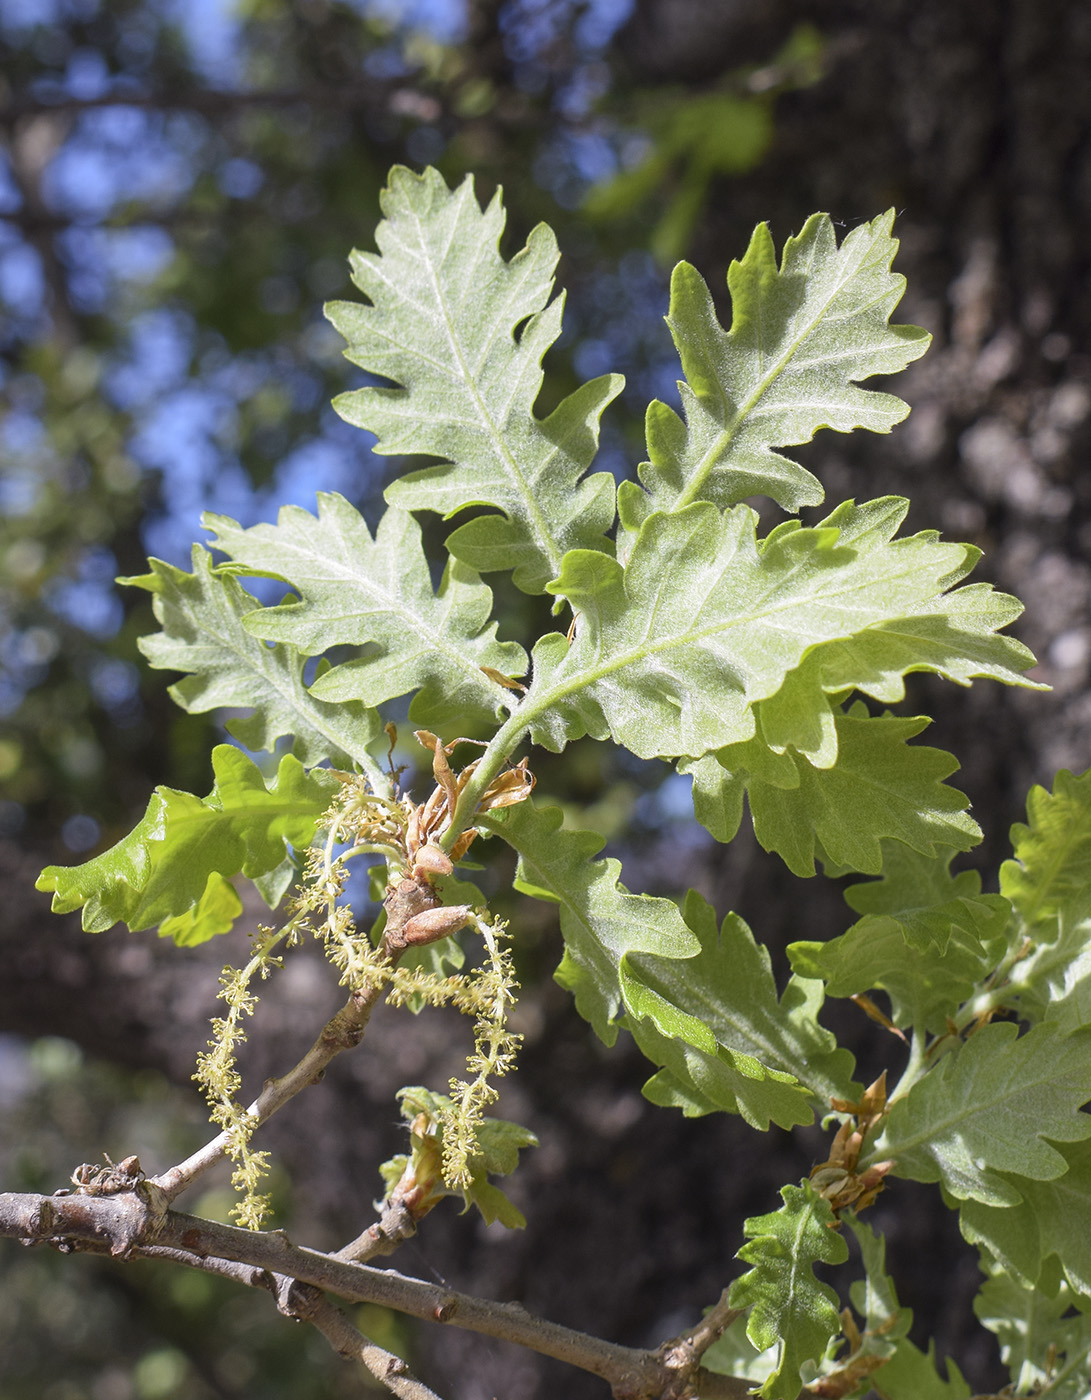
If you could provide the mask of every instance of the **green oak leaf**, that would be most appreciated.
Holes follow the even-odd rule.
[[[691,959],[701,947],[672,900],[632,894],[617,883],[621,867],[617,860],[593,860],[606,841],[595,832],[564,830],[560,808],[539,808],[529,799],[496,815],[479,818],[479,825],[499,835],[520,855],[515,885],[521,892],[558,904],[565,951],[556,979],[574,994],[577,1008],[607,1046],[617,1041],[617,1016],[624,1010],[621,963],[626,954],[649,951],[667,958]]]
[[[884,843],[881,878],[849,886],[843,891],[846,904],[869,920],[892,920],[910,947],[945,952],[952,931],[958,928],[986,943],[1003,935],[1011,910],[1004,896],[981,893],[981,877],[977,871],[964,871],[952,876],[949,868],[955,852],[943,852],[930,858],[897,841]]]
[[[195,946],[219,934],[229,932],[244,908],[233,886],[217,871],[211,871],[208,877],[204,893],[196,904],[184,913],[166,918],[158,928],[160,938],[171,938],[177,946]]]
[[[998,1336],[1002,1361],[1010,1370],[1013,1394],[1041,1396],[1045,1400],[1085,1400],[1091,1388],[1091,1318],[1086,1311],[1067,1317],[1075,1301],[1087,1307],[1090,1300],[1079,1299],[1063,1284],[1057,1289],[1028,1288],[1003,1273],[990,1262],[982,1262],[989,1274],[974,1301],[974,1311],[984,1326]]]
[[[257,600],[233,579],[217,574],[209,553],[199,545],[192,546],[192,574],[153,558],[149,574],[119,580],[153,594],[153,609],[163,631],[140,638],[139,646],[152,667],[190,673],[168,689],[174,701],[187,712],[200,713],[223,707],[253,710],[252,714],[227,720],[227,730],[251,750],[273,750],[281,736],[293,735],[293,751],[308,767],[327,759],[343,767],[366,761],[367,746],[382,732],[378,714],[361,703],[329,704],[302,682],[306,653],[291,645],[266,646],[244,627],[243,619],[257,607]]]
[[[947,1020],[997,965],[1008,946],[1007,929],[1011,909],[1002,896],[980,894],[980,874],[968,870],[952,877],[948,868],[955,853],[949,851],[930,860],[897,841],[884,841],[882,879],[847,887],[844,898],[863,916],[841,936],[825,942],[797,942],[787,949],[793,967],[799,975],[824,979],[830,996],[845,997],[878,989],[888,994],[893,1024],[939,1034],[946,1032]]]
[[[935,946],[915,947],[908,945],[895,919],[865,917],[839,937],[826,942],[802,941],[789,945],[788,953],[794,972],[802,977],[823,979],[829,997],[847,997],[878,990],[889,996],[891,1021],[898,1027],[919,1029],[934,1034],[944,1034],[947,1022],[998,962],[1004,942],[982,943],[980,936],[965,928],[954,929],[942,954]]]
[[[971,1388],[964,1380],[955,1362],[948,1357],[946,1364],[947,1378],[941,1377],[936,1366],[933,1343],[929,1343],[927,1354],[904,1336],[898,1342],[893,1354],[870,1379],[873,1391],[884,1400],[970,1400]]]
[[[257,878],[281,866],[289,849],[307,847],[336,790],[336,780],[323,769],[306,772],[296,757],[285,755],[269,785],[251,759],[233,746],[219,745],[211,753],[215,785],[206,799],[162,786],[155,790],[145,815],[135,829],[111,849],[76,867],[49,866],[40,875],[35,888],[53,892],[53,910],[62,914],[83,907],[83,928],[98,933],[121,921],[134,932],[168,922],[167,929],[191,944],[222,930],[223,889],[212,876]],[[186,918],[203,903],[203,913]]]
[[[864,1319],[867,1336],[865,1343],[868,1352],[886,1357],[893,1353],[897,1341],[908,1333],[912,1322],[913,1313],[900,1305],[894,1283],[886,1270],[886,1241],[852,1211],[846,1211],[842,1217],[856,1238],[865,1270],[865,1278],[851,1285],[850,1294],[854,1306]]]
[[[813,1122],[815,1109],[826,1110],[832,1096],[855,1099],[861,1087],[852,1082],[853,1058],[817,1020],[823,998],[818,984],[794,977],[779,1000],[767,950],[737,915],[728,915],[719,928],[714,910],[700,895],[690,890],[683,908],[686,923],[701,942],[698,956],[682,960],[641,953],[626,954],[620,970],[628,1025],[643,1053],[663,1067],[643,1089],[654,1103],[681,1108],[688,1117],[719,1110],[739,1113],[753,1126],[766,1130],[771,1119],[783,1127]]]
[[[849,502],[812,529],[787,521],[759,542],[754,511],[742,505],[723,513],[709,503],[696,503],[670,515],[656,513],[644,521],[625,567],[606,554],[585,550],[570,551],[549,590],[567,598],[578,614],[572,640],[550,633],[535,646],[533,682],[520,710],[535,741],[554,750],[585,733],[619,742],[640,756],[693,757],[754,737],[756,703],[774,697],[812,648],[833,641],[852,642],[841,658],[856,657],[855,667],[841,667],[865,692],[870,675],[884,692],[891,684],[885,665],[867,666],[873,631],[879,654],[889,658],[882,625],[941,611],[946,595],[957,618],[959,593],[946,594],[976,561],[976,550],[938,541],[933,532],[893,540],[906,505],[879,502],[857,508]],[[1032,658],[1023,650],[1013,653],[1005,639],[975,633],[968,636],[976,668],[987,651],[994,672],[1016,685]],[[949,653],[957,656],[961,634],[951,625]]]
[[[865,704],[858,700],[846,714],[833,714],[837,761],[830,767],[820,769],[802,757],[770,750],[761,731],[752,739],[678,766],[693,777],[696,816],[719,841],[731,841],[741,820],[743,793],[748,797],[756,838],[766,850],[775,851],[796,875],[813,876],[816,857],[841,869],[876,874],[882,869],[884,839],[903,843],[930,858],[943,849],[967,850],[981,838],[980,828],[965,812],[969,799],[943,782],[959,765],[945,751],[907,744],[931,722],[925,717],[870,716]]]
[[[1030,1287],[1040,1282],[1044,1264],[1055,1256],[1072,1289],[1091,1298],[1091,1236],[1082,1224],[1091,1217],[1091,1140],[1063,1144],[1059,1149],[1065,1159],[1068,1170],[1046,1181],[1007,1178],[1022,1199],[1017,1206],[999,1207],[971,1199],[960,1204],[960,1227],[965,1238],[972,1244],[984,1245],[1003,1266]]]
[[[796,1400],[800,1387],[800,1371],[805,1362],[820,1359],[830,1338],[840,1330],[837,1293],[813,1274],[815,1263],[841,1264],[849,1257],[846,1242],[832,1227],[835,1218],[829,1204],[805,1181],[801,1187],[785,1186],[780,1193],[785,1204],[778,1211],[745,1220],[744,1232],[749,1241],[736,1257],[755,1266],[731,1285],[729,1300],[732,1307],[750,1307],[746,1334],[758,1352],[775,1345],[779,1346],[777,1365],[757,1393],[769,1400]]]
[[[908,414],[908,406],[893,395],[856,388],[857,380],[898,371],[925,352],[931,336],[919,327],[888,324],[905,288],[904,278],[889,271],[898,243],[891,236],[893,211],[853,230],[838,247],[830,217],[817,213],[786,243],[780,268],[768,226],[758,225],[744,259],[732,262],[727,276],[734,317],[728,333],[720,326],[707,285],[692,266],[682,261],[673,272],[668,322],[687,378],[679,383],[684,419],[658,400],[650,404],[645,421],[649,460],[638,469],[642,487],[627,482],[618,493],[624,527],[633,531],[655,510],[674,511],[702,498],[724,508],[757,493],[770,496],[788,511],[819,503],[825,494],[815,476],[773,449],[808,442],[821,427],[848,432],[860,427],[884,434]]]
[[[292,645],[305,655],[319,655],[334,645],[368,646],[368,653],[326,670],[312,685],[310,693],[326,703],[375,705],[415,689],[410,720],[443,729],[494,719],[512,695],[481,668],[517,675],[526,670],[526,656],[519,644],[496,641],[496,623],[490,623],[492,592],[467,565],[451,560],[437,593],[433,588],[418,524],[409,513],[392,506],[385,513],[373,538],[358,511],[340,495],[320,493],[317,518],[295,505],[281,509],[276,525],[263,524],[245,529],[223,516],[205,515],[204,522],[214,533],[213,547],[227,553],[233,562],[220,568],[282,579],[301,595],[298,600],[248,612],[244,625],[255,636]]]
[[[1048,942],[1091,913],[1091,880],[1087,879],[1091,862],[1091,769],[1078,778],[1064,769],[1057,774],[1052,793],[1037,785],[1030,790],[1027,804],[1028,824],[1015,824],[1010,832],[1015,859],[1006,861],[1001,868],[1001,891],[1011,902],[1029,934],[1037,943]]]
[[[606,533],[615,517],[615,487],[610,473],[585,476],[597,449],[600,414],[624,386],[620,375],[606,375],[576,389],[544,420],[533,412],[542,382],[541,359],[560,333],[564,297],[551,298],[558,248],[552,230],[541,224],[533,230],[524,249],[508,262],[497,251],[505,220],[499,192],[482,212],[469,177],[453,192],[433,168],[418,174],[396,166],[381,197],[384,219],[375,230],[379,253],[352,253],[352,279],[371,304],[331,303],[326,314],[348,343],[347,359],[396,386],[363,388],[337,397],[334,406],[346,420],[375,434],[378,454],[437,456],[442,461],[402,477],[388,488],[387,499],[402,507],[453,514],[469,506],[489,506],[491,513],[462,526],[447,540],[451,553],[479,571],[513,569],[517,587],[538,594],[571,548],[609,549]]]
[[[883,1135],[873,1149],[876,1158],[895,1158],[897,1175],[924,1182],[939,1181],[954,1198],[1001,1206],[1018,1206],[1021,1192],[1004,1173],[1039,1181],[1051,1181],[1068,1171],[1067,1160],[1054,1143],[1078,1142],[1091,1136],[1091,1115],[1078,1112],[1091,1097],[1091,1030],[1064,1035],[1048,1024],[1037,1025],[1017,1039],[1018,1027],[1010,1021],[983,1026],[939,1062],[892,1106]]]

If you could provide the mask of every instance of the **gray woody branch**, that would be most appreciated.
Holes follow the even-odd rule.
[[[283,1232],[253,1232],[168,1210],[164,1194],[150,1181],[104,1195],[77,1193],[53,1197],[0,1192],[0,1235],[68,1250],[81,1249],[123,1257],[147,1255],[168,1258],[272,1289],[281,1306],[316,1323],[340,1353],[365,1361],[360,1348],[371,1346],[316,1289],[349,1301],[375,1303],[426,1320],[441,1322],[526,1347],[604,1378],[617,1400],[741,1400],[750,1390],[748,1381],[713,1374],[700,1367],[700,1356],[736,1315],[721,1301],[705,1323],[653,1351],[620,1346],[530,1315],[521,1305],[481,1299],[386,1270],[341,1260],[291,1243]],[[378,1376],[391,1389],[393,1380],[406,1382],[396,1393],[413,1400],[430,1400],[430,1391],[405,1373]],[[267,1277],[243,1277],[230,1266],[245,1266]],[[389,1364],[377,1347],[376,1365]]]

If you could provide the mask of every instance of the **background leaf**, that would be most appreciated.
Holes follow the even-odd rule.
[[[557,808],[539,808],[530,800],[506,809],[499,818],[484,818],[480,824],[497,833],[520,854],[515,884],[520,891],[558,904],[566,951],[556,976],[573,993],[579,1011],[608,1046],[617,1038],[617,1016],[623,1008],[622,961],[626,954],[651,951],[665,958],[691,959],[701,947],[672,900],[631,894],[617,883],[621,868],[619,861],[593,859],[606,840],[595,832],[563,830],[563,813]]]
[[[575,390],[543,421],[532,413],[542,382],[541,359],[560,333],[563,298],[550,299],[559,252],[552,230],[539,224],[518,256],[505,262],[497,247],[506,220],[498,193],[482,213],[469,177],[453,192],[431,167],[420,175],[396,166],[381,197],[385,218],[375,232],[380,254],[352,253],[353,280],[372,305],[332,302],[326,314],[348,342],[347,357],[362,368],[392,381],[396,388],[364,388],[337,397],[335,407],[346,420],[377,435],[376,453],[438,456],[443,462],[406,475],[388,487],[387,499],[406,508],[436,510],[448,516],[468,506],[487,505],[501,512],[466,524],[447,541],[452,554],[479,570],[513,569],[515,585],[528,592],[541,592],[570,548],[610,549],[605,535],[615,518],[615,486],[608,472],[584,478],[597,448],[600,413],[623,387],[621,376],[605,375]]]
[[[1084,1400],[1091,1385],[1091,1317],[1084,1312],[1068,1317],[1074,1301],[1078,1301],[1063,1283],[1057,1289],[1030,1289],[986,1263],[989,1273],[974,1302],[974,1310],[983,1325],[998,1336],[1002,1360],[1009,1368],[1014,1393],[1048,1397],[1052,1400]]]
[[[1091,912],[1091,881],[1087,878],[1091,863],[1091,769],[1078,778],[1064,769],[1056,775],[1052,793],[1037,785],[1030,790],[1027,803],[1028,824],[1015,824],[1010,832],[1015,859],[1004,862],[1001,868],[1001,891],[1012,903],[1035,942],[1048,942]]]
[[[644,1053],[663,1068],[643,1089],[653,1102],[682,1108],[689,1117],[719,1109],[739,1113],[754,1126],[765,1129],[771,1119],[783,1127],[813,1122],[815,1108],[827,1110],[831,1096],[856,1098],[860,1087],[852,1082],[853,1058],[817,1020],[823,999],[819,985],[793,977],[779,1001],[767,950],[737,915],[728,915],[719,928],[714,910],[700,895],[690,890],[684,905],[685,921],[700,941],[701,951],[693,959],[677,960],[639,952],[624,957],[622,982],[630,1029]]]

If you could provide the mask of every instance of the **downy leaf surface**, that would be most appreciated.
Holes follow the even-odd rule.
[[[822,502],[824,492],[816,477],[773,449],[808,442],[821,427],[847,432],[860,427],[885,434],[908,413],[908,406],[892,395],[859,389],[855,383],[873,375],[895,373],[925,352],[931,336],[919,327],[888,324],[905,288],[904,278],[889,271],[898,243],[891,237],[892,211],[852,231],[838,248],[832,223],[827,215],[815,214],[785,246],[780,267],[768,226],[758,225],[744,259],[732,262],[727,276],[733,314],[730,332],[721,327],[706,283],[691,265],[681,262],[673,273],[668,321],[686,379],[680,382],[683,418],[658,400],[650,405],[645,422],[649,460],[639,468],[641,485],[623,484],[618,496],[623,525],[632,532],[655,510],[675,511],[699,499],[724,507],[756,494],[768,495],[789,511]]]
[[[121,580],[153,594],[153,611],[163,631],[140,638],[139,646],[152,667],[189,673],[168,690],[179,707],[194,714],[221,708],[250,709],[252,714],[227,720],[227,730],[250,749],[273,751],[279,738],[293,735],[293,752],[308,767],[327,759],[339,766],[350,766],[366,757],[366,748],[382,730],[377,712],[360,703],[328,704],[302,682],[307,653],[288,643],[269,648],[248,630],[242,620],[258,606],[257,600],[233,579],[218,575],[208,552],[199,545],[193,545],[192,574],[153,558],[150,574]]]
[[[954,1198],[1001,1206],[1018,1206],[1021,1192],[1004,1173],[1040,1181],[1055,1180],[1069,1169],[1062,1151],[1051,1144],[1083,1141],[1091,1135],[1091,1116],[1078,1112],[1091,1097],[1091,1030],[1064,1035],[1048,1024],[1038,1025],[1019,1038],[1014,1022],[992,1023],[981,1027],[916,1083],[906,1096],[894,1103],[883,1135],[873,1150],[876,1158],[896,1158],[896,1174],[925,1182],[939,1181]]]
[[[1063,1144],[1059,1149],[1066,1160],[1067,1171],[1051,1180],[1036,1181],[1008,1176],[1008,1181],[1022,1199],[1018,1206],[1004,1208],[969,1199],[960,1204],[960,1229],[970,1243],[984,1245],[1008,1272],[1016,1275],[1029,1287],[1040,1281],[1045,1263],[1055,1257],[1072,1288],[1091,1299],[1091,1234],[1082,1226],[1091,1216],[1091,1140]]]
[[[328,305],[326,314],[348,343],[347,358],[367,371],[391,381],[395,387],[367,387],[341,395],[333,405],[346,420],[375,434],[378,454],[436,456],[441,462],[410,473],[388,487],[387,499],[403,507],[452,514],[470,506],[488,506],[494,512],[463,525],[447,540],[450,552],[479,571],[513,569],[516,586],[530,593],[541,592],[570,548],[612,549],[605,536],[615,519],[615,486],[609,472],[585,476],[597,449],[600,415],[624,384],[620,376],[606,375],[576,389],[544,420],[533,414],[542,381],[541,359],[560,333],[564,297],[551,298],[558,250],[553,231],[538,224],[522,251],[507,262],[497,248],[506,221],[499,192],[482,212],[469,177],[453,192],[433,168],[419,175],[397,166],[381,199],[384,217],[375,234],[379,253],[352,253],[352,279],[371,305],[338,302]]]
[[[814,1121],[814,1110],[827,1110],[831,1096],[853,1099],[861,1088],[852,1081],[853,1058],[817,1020],[823,999],[819,984],[793,976],[779,1000],[767,951],[738,916],[729,914],[718,928],[715,911],[700,895],[690,890],[683,908],[686,923],[700,941],[701,952],[689,960],[676,960],[639,952],[625,957],[620,971],[629,1027],[642,1051],[662,1068],[643,1089],[652,1102],[681,1108],[688,1117],[719,1110],[740,1113],[749,1123],[764,1130],[771,1119],[783,1127]]]
[[[1040,1397],[1050,1400],[1085,1400],[1091,1388],[1091,1317],[1085,1311],[1066,1317],[1076,1300],[1065,1285],[1056,1290],[1030,1289],[992,1267],[974,1302],[974,1311],[984,1326],[996,1334],[1000,1344],[1001,1359],[1010,1371],[1013,1394]]]
[[[838,651],[838,686],[891,692],[891,647],[883,628],[921,615],[934,620],[950,605],[947,630],[952,669],[973,669],[987,652],[991,672],[1021,684],[1020,670],[1033,662],[1029,652],[987,632],[966,635],[971,658],[956,663],[967,617],[958,593],[945,595],[979,557],[971,547],[940,542],[933,532],[893,539],[907,506],[904,501],[878,501],[859,507],[847,502],[813,529],[787,521],[759,542],[756,514],[745,505],[723,513],[708,503],[696,503],[672,514],[653,514],[642,525],[626,567],[604,553],[574,549],[549,589],[567,598],[578,615],[572,642],[555,633],[542,638],[534,649],[534,679],[522,709],[534,740],[555,751],[582,734],[614,739],[642,757],[697,756],[754,737],[756,703],[774,697],[811,649],[828,642],[852,643]],[[821,685],[810,708],[829,708]],[[906,649],[897,663],[915,669]]]
[[[136,931],[178,920],[165,928],[192,945],[227,929],[221,926],[224,912],[222,883],[241,873],[252,880],[280,867],[291,850],[308,846],[336,788],[336,780],[323,769],[307,772],[292,754],[283,756],[275,776],[268,786],[253,761],[233,746],[219,745],[211,753],[215,784],[206,799],[163,786],[154,791],[144,818],[130,834],[106,852],[77,867],[47,866],[35,887],[53,893],[53,910],[62,914],[83,907],[82,926],[90,932],[104,931],[119,921]],[[202,921],[184,918],[204,901],[208,902]]]
[[[849,1257],[846,1242],[832,1227],[834,1216],[829,1204],[805,1181],[801,1187],[785,1186],[780,1193],[785,1204],[778,1211],[746,1220],[743,1228],[748,1240],[736,1257],[755,1266],[730,1286],[730,1306],[751,1308],[746,1332],[757,1351],[779,1344],[778,1365],[757,1393],[772,1400],[795,1400],[800,1390],[800,1371],[805,1362],[820,1359],[830,1338],[840,1330],[837,1293],[813,1274],[815,1263],[841,1264]]]
[[[748,799],[756,837],[764,849],[778,853],[795,875],[813,876],[816,857],[840,869],[876,874],[883,868],[883,844],[903,843],[930,858],[943,849],[966,850],[982,838],[979,826],[965,812],[969,799],[942,781],[959,766],[945,751],[907,743],[931,722],[925,717],[870,716],[865,704],[859,700],[846,712],[832,715],[836,759],[829,767],[817,767],[802,755],[770,749],[761,727],[753,739],[679,766],[693,775],[696,818],[720,841],[731,841],[741,821],[744,793]]]
[[[339,494],[319,494],[317,518],[296,505],[281,509],[276,525],[264,524],[245,529],[225,517],[207,515],[204,524],[216,534],[212,545],[230,556],[232,569],[284,580],[300,595],[299,600],[249,612],[243,623],[255,637],[289,643],[305,655],[320,655],[334,645],[368,646],[369,653],[334,666],[314,681],[310,692],[324,702],[374,705],[416,689],[410,720],[442,729],[495,719],[512,694],[484,672],[483,667],[516,676],[527,668],[526,654],[518,644],[496,641],[496,623],[490,623],[492,593],[473,570],[453,559],[434,592],[418,524],[409,513],[392,506],[385,512],[373,539],[361,514]]]

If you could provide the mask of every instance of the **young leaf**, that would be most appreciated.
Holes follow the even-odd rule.
[[[1012,903],[1030,935],[1038,943],[1049,942],[1091,912],[1091,881],[1087,877],[1091,861],[1091,770],[1076,778],[1064,769],[1057,774],[1052,793],[1037,785],[1028,794],[1028,825],[1015,824],[1010,831],[1015,859],[1004,862],[1001,868],[1001,891]]]
[[[486,667],[504,674],[522,674],[528,662],[520,645],[496,641],[496,623],[490,623],[492,592],[467,566],[451,560],[437,594],[433,590],[418,524],[410,514],[391,506],[385,513],[373,539],[360,513],[338,493],[319,493],[317,519],[299,506],[282,507],[276,525],[262,524],[245,530],[226,517],[206,515],[203,522],[216,533],[213,544],[235,562],[228,568],[283,579],[300,594],[300,600],[249,612],[244,624],[256,637],[289,642],[306,655],[319,655],[335,644],[369,645],[373,652],[333,667],[316,680],[310,692],[326,702],[377,704],[418,688],[410,710],[410,720],[442,729],[495,718],[500,708],[511,703],[511,693],[484,672]]]
[[[941,1061],[893,1105],[884,1134],[874,1149],[876,1157],[897,1159],[896,1174],[923,1182],[938,1181],[958,1200],[972,1199],[995,1205],[1018,1206],[1021,1192],[1002,1173],[1043,1181],[1054,1180],[1068,1170],[1065,1156],[1049,1142],[1076,1142],[1091,1137],[1091,1116],[1078,1112],[1091,1097],[1091,1030],[1062,1035],[1047,1023],[1034,1027],[1019,1039],[1014,1022],[986,1024]]]
[[[219,934],[229,932],[243,909],[242,903],[232,885],[216,870],[209,874],[204,893],[196,904],[185,913],[167,918],[159,926],[159,937],[172,938],[177,946],[195,946]]]
[[[883,627],[936,616],[968,621],[959,608],[959,594],[944,594],[973,565],[977,552],[966,546],[941,543],[930,533],[893,540],[906,503],[845,506],[812,529],[787,521],[759,543],[754,511],[741,505],[723,514],[710,504],[696,503],[672,515],[656,514],[645,520],[625,568],[604,553],[572,550],[549,589],[567,598],[578,615],[572,645],[555,633],[541,639],[534,651],[534,680],[522,707],[534,740],[555,750],[584,733],[617,741],[641,756],[693,756],[750,739],[755,733],[754,705],[775,695],[811,649],[829,641],[843,643],[838,681],[891,693],[891,648]],[[987,631],[962,636],[952,623],[948,628],[950,666],[966,649],[965,667],[989,664],[1010,683],[1022,683],[1019,669],[1033,659]],[[808,702],[816,714],[828,707],[823,681]],[[898,664],[914,669],[907,652]]]
[[[860,1087],[852,1082],[853,1058],[817,1020],[823,997],[817,984],[793,978],[779,1002],[768,955],[739,917],[730,914],[718,929],[715,911],[693,890],[683,906],[686,923],[700,941],[701,951],[694,959],[676,960],[645,953],[626,954],[620,971],[629,1027],[644,1053],[663,1068],[643,1089],[652,1102],[679,1107],[690,1117],[718,1109],[741,1114],[751,1124],[765,1130],[770,1119],[784,1127],[813,1121],[815,1107],[826,1109],[832,1096],[855,1099]]]
[[[190,673],[168,690],[175,702],[187,712],[199,713],[223,707],[251,709],[253,714],[228,720],[227,730],[252,750],[273,750],[281,736],[294,736],[293,753],[309,767],[327,759],[342,767],[367,762],[367,746],[382,732],[378,714],[359,703],[329,705],[302,683],[305,654],[292,645],[266,646],[247,630],[242,620],[257,607],[257,600],[232,578],[219,576],[206,549],[194,544],[191,574],[159,560],[150,560],[150,574],[119,580],[153,593],[153,611],[163,630],[140,639],[140,647],[152,667]]]
[[[960,1204],[960,1229],[970,1243],[985,1245],[1006,1270],[1019,1276],[1030,1287],[1041,1278],[1043,1265],[1055,1255],[1072,1289],[1091,1298],[1091,1237],[1081,1224],[1091,1217],[1091,1140],[1064,1144],[1060,1149],[1067,1163],[1067,1171],[1048,1181],[1031,1181],[1024,1178],[1009,1182],[1023,1199],[1017,1207],[997,1207],[972,1199]]]
[[[854,1305],[865,1321],[868,1351],[885,1357],[891,1355],[898,1340],[907,1334],[912,1322],[912,1312],[900,1305],[893,1281],[886,1272],[885,1239],[850,1211],[843,1217],[857,1239],[865,1272],[865,1279],[851,1285],[850,1294]]]
[[[122,920],[133,932],[179,919],[169,926],[191,944],[224,930],[208,910],[197,920],[181,919],[207,899],[222,900],[222,891],[213,876],[256,878],[280,866],[289,848],[310,845],[317,822],[330,805],[336,781],[323,769],[307,773],[292,754],[282,757],[276,776],[268,787],[254,762],[233,746],[219,745],[211,753],[215,780],[212,792],[204,800],[171,788],[157,787],[140,824],[116,846],[78,867],[47,866],[35,887],[53,893],[53,911],[63,913],[83,907],[83,928],[99,933]]]
[[[443,1183],[441,1169],[444,1122],[452,1107],[451,1097],[415,1085],[398,1091],[402,1115],[410,1123],[412,1156],[399,1155],[379,1168],[387,1184],[387,1197],[402,1178],[407,1168],[412,1167],[413,1188],[418,1200],[457,1194]],[[508,1228],[525,1228],[525,1218],[499,1187],[487,1180],[490,1175],[509,1175],[517,1169],[520,1151],[538,1144],[537,1136],[519,1124],[485,1116],[477,1124],[478,1152],[468,1160],[472,1179],[461,1192],[468,1207],[476,1206],[488,1225],[498,1220]]]
[[[539,362],[560,332],[563,297],[550,300],[559,253],[553,232],[542,224],[533,230],[525,248],[508,263],[497,249],[505,220],[499,192],[482,213],[469,177],[453,192],[431,167],[420,175],[396,166],[381,200],[385,217],[375,233],[380,254],[352,253],[353,281],[372,304],[331,303],[326,314],[348,343],[347,357],[362,368],[394,382],[395,388],[365,388],[339,396],[334,407],[347,421],[377,434],[376,453],[433,456],[443,460],[392,483],[386,498],[402,507],[452,513],[481,504],[498,511],[464,525],[447,540],[452,554],[480,571],[513,568],[515,585],[527,592],[541,592],[570,548],[609,549],[605,534],[614,521],[615,482],[607,472],[584,477],[597,449],[600,414],[624,385],[620,376],[608,375],[581,386],[542,421],[532,413],[543,378]]]
[[[743,791],[748,796],[756,837],[765,849],[777,852],[796,875],[813,876],[815,856],[842,869],[878,874],[883,864],[882,840],[892,838],[931,858],[944,848],[966,851],[981,838],[980,828],[965,812],[969,799],[942,781],[959,767],[952,757],[941,750],[906,743],[931,722],[925,717],[870,716],[865,704],[858,700],[846,714],[833,714],[835,764],[817,768],[805,758],[771,751],[762,730],[752,739],[678,766],[693,775],[696,816],[718,840],[730,841],[741,819]]]
[[[498,834],[520,854],[515,887],[523,892],[558,904],[566,950],[556,978],[573,993],[579,1011],[608,1046],[617,1038],[617,1016],[623,1008],[622,959],[631,952],[653,952],[665,958],[691,959],[701,947],[672,900],[630,894],[617,882],[621,867],[617,860],[592,860],[606,841],[595,832],[563,830],[563,814],[558,808],[538,808],[529,800],[505,810],[500,816],[483,818],[480,824]]]
[[[813,1276],[814,1263],[840,1264],[848,1258],[848,1249],[843,1237],[831,1228],[835,1217],[828,1203],[805,1181],[801,1187],[785,1186],[780,1193],[785,1204],[778,1211],[746,1220],[743,1229],[749,1241],[736,1257],[755,1266],[731,1285],[730,1306],[751,1308],[746,1334],[758,1352],[779,1344],[778,1365],[757,1393],[772,1400],[794,1400],[800,1389],[800,1370],[805,1362],[817,1360],[840,1327],[837,1296],[833,1289]]]
[[[631,482],[618,493],[624,527],[633,531],[654,510],[674,511],[702,498],[724,508],[754,494],[768,495],[789,511],[823,500],[822,486],[810,472],[772,449],[807,442],[823,426],[845,433],[859,427],[886,433],[909,412],[907,404],[889,394],[860,390],[855,383],[876,374],[895,373],[925,352],[931,336],[919,327],[888,324],[905,288],[904,278],[889,271],[898,244],[891,236],[893,211],[853,230],[839,247],[828,215],[812,215],[799,235],[787,240],[780,269],[767,225],[758,225],[744,259],[732,262],[727,276],[734,314],[730,332],[721,329],[706,283],[685,261],[674,269],[668,320],[687,381],[680,383],[684,421],[660,401],[650,404],[646,424],[649,461],[638,470],[644,491]]]

